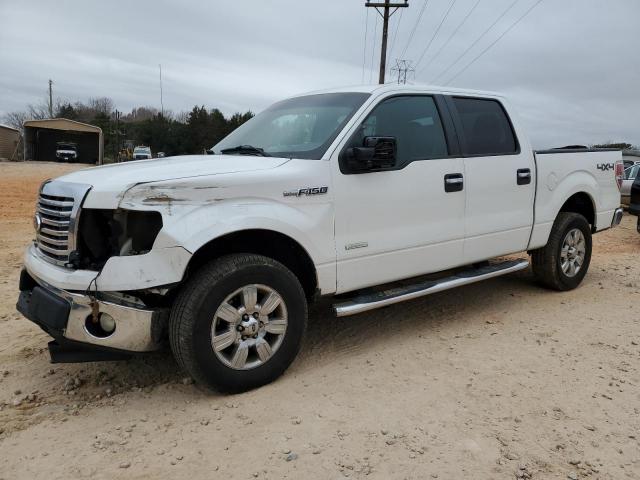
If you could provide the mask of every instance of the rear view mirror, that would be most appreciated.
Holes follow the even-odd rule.
[[[346,154],[347,164],[350,171],[355,173],[360,172],[374,171],[394,167],[396,163],[397,147],[396,137],[376,137],[372,136],[364,138],[362,147],[352,147],[347,149]]]

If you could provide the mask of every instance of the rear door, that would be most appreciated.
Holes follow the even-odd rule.
[[[533,209],[535,190],[535,160],[528,144],[522,145],[515,133],[512,122],[500,100],[491,98],[479,98],[463,96],[450,96],[447,100],[454,119],[464,161],[466,200],[464,257],[465,263],[470,263],[509,253],[525,250],[528,244],[533,223]]]

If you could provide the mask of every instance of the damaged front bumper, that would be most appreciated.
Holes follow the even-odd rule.
[[[153,351],[161,348],[165,336],[168,313],[167,308],[149,308],[137,302],[135,298],[127,299],[112,294],[102,295],[97,300],[97,316],[93,314],[91,297],[86,294],[59,289],[30,274],[27,270],[23,270],[20,279],[20,291],[17,308],[25,317],[38,325],[57,341],[49,346],[53,362],[112,360],[124,357],[128,354]],[[110,331],[99,328],[94,320],[105,314],[114,328]]]

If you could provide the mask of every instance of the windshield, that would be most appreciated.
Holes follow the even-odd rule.
[[[332,93],[305,96],[284,100],[273,105],[241,126],[213,147],[213,153],[218,154],[223,150],[249,146],[255,149],[261,149],[270,156],[306,159],[320,159],[343,127],[369,96],[369,93]],[[250,152],[245,148],[244,153]]]
[[[624,178],[626,180],[634,180],[637,176],[640,169],[640,164],[636,164],[625,171]]]
[[[143,153],[147,154],[150,153],[150,148],[148,147],[137,147],[134,149],[134,153]]]

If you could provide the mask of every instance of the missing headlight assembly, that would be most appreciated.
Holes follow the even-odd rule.
[[[70,259],[76,268],[91,269],[100,269],[108,259],[114,256],[140,255],[149,251],[162,227],[162,217],[159,212],[149,211],[88,209],[84,209],[80,217],[78,232],[77,250]]]

